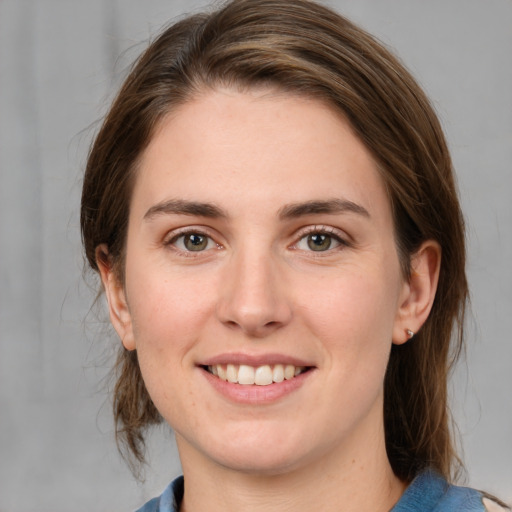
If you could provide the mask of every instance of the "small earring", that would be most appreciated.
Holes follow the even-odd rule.
[[[406,332],[409,338],[409,339],[413,338],[415,334],[412,330],[408,329],[407,328]]]

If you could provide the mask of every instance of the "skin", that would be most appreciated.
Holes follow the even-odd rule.
[[[133,193],[128,229],[124,286],[117,282],[113,269],[98,258],[113,323],[126,349],[136,350],[147,389],[160,412],[175,432],[187,486],[182,510],[332,510],[344,503],[345,511],[387,511],[398,500],[406,485],[394,476],[385,452],[383,421],[383,381],[391,345],[408,341],[407,329],[417,332],[427,317],[434,298],[440,259],[439,246],[427,241],[412,258],[412,278],[402,277],[395,244],[390,204],[375,162],[345,120],[319,101],[268,90],[240,91],[224,89],[202,93],[163,120],[143,155]],[[309,367],[300,386],[276,400],[266,401],[256,394],[253,401],[241,403],[218,392],[201,365],[215,357],[259,357],[298,359]],[[309,239],[324,234],[331,243],[327,250],[313,251]],[[204,250],[194,251],[184,233],[206,236]],[[324,208],[317,211],[310,204],[321,201]]]

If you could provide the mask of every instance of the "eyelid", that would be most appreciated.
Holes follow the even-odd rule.
[[[332,226],[324,225],[311,225],[300,229],[296,233],[294,237],[296,241],[292,244],[292,248],[296,248],[297,245],[302,239],[311,234],[323,234],[327,235],[331,237],[335,240],[342,246],[346,247],[351,245],[349,241],[349,236],[343,231]],[[323,252],[327,253],[332,251],[336,249],[336,248],[325,251],[318,251],[318,256]]]
[[[290,247],[296,249],[297,244],[305,237],[314,233],[329,235],[334,239],[342,246],[350,246],[349,235],[343,231],[332,226],[326,225],[309,225],[298,230],[293,237],[295,241]],[[162,244],[165,246],[172,246],[177,239],[188,234],[196,234],[207,237],[215,244],[217,249],[221,249],[225,246],[217,240],[217,236],[208,228],[204,226],[196,226],[192,225],[174,229],[165,234]],[[195,256],[208,251],[197,251],[197,254],[192,251],[184,251],[175,247],[173,248],[178,252]],[[331,252],[336,249],[332,249],[324,252]]]
[[[217,250],[225,247],[215,239],[217,238],[211,231],[211,230],[203,226],[184,226],[167,232],[163,239],[162,243],[164,246],[173,247],[175,251],[183,254],[197,256],[201,253],[207,252],[209,250],[193,252],[195,251],[184,251],[174,246],[174,243],[181,237],[191,234],[197,234],[209,238],[215,245]]]

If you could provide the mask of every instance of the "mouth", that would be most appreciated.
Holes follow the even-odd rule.
[[[268,365],[252,366],[244,364],[215,364],[213,365],[201,366],[205,371],[223,381],[243,385],[267,386],[273,384],[291,380],[309,371],[313,367],[303,366],[297,366],[290,364],[282,364]]]

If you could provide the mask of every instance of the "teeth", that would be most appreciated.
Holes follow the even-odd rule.
[[[217,373],[219,378],[222,380],[227,381],[226,369],[221,365],[215,365],[214,368],[216,368]],[[213,367],[208,367],[212,369],[212,372],[215,376],[215,372],[213,371]]]
[[[288,380],[292,379],[295,375],[295,367],[292,365],[286,365],[284,369],[284,377],[287,381]]]
[[[238,381],[238,372],[236,367],[232,364],[228,364],[227,367],[226,372],[227,380],[232,383],[237,383]]]
[[[279,364],[275,365],[273,371],[272,380],[277,383],[282,382],[284,379],[284,369],[283,365]]]
[[[267,385],[272,384],[273,380],[273,373],[271,367],[267,365],[261,366],[257,368],[255,372],[254,383],[258,385]]]
[[[281,382],[285,380],[289,380],[299,375],[305,371],[306,367],[300,366],[278,364],[273,366],[267,365],[263,365],[258,367],[254,367],[247,365],[239,365],[229,364],[227,365],[214,365],[208,367],[208,371],[222,380],[243,385],[259,385],[263,386]]]
[[[240,365],[238,372],[238,376],[237,383],[249,385],[254,384],[255,380],[255,371],[253,367],[245,365]]]

